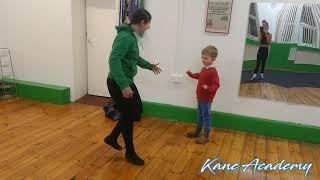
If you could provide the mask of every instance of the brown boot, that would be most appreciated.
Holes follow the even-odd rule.
[[[198,139],[197,139],[196,143],[199,144],[203,144],[209,141],[209,138],[210,132],[205,132],[205,135],[201,137]]]
[[[202,130],[198,128],[193,132],[188,132],[187,135],[188,138],[195,138],[200,136],[201,131]]]

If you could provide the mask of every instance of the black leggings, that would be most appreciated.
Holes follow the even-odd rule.
[[[116,103],[116,107],[121,114],[121,118],[120,119],[112,131],[110,135],[114,140],[116,140],[120,134],[121,132],[124,139],[126,149],[126,153],[135,153],[135,151],[133,143],[133,127],[134,121],[140,120],[142,112],[142,104],[141,99],[139,93],[135,84],[130,85],[131,88],[133,92],[133,97],[131,98],[124,98],[122,94],[122,92],[120,88],[115,81],[108,78],[107,83],[108,89],[112,99]]]
[[[254,71],[254,75],[255,73],[256,75],[259,70],[261,64],[261,73],[264,73],[265,69],[265,65],[268,57],[268,53],[269,49],[268,47],[260,47],[257,53],[257,56],[256,67]]]

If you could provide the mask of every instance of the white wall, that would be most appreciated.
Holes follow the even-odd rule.
[[[206,33],[204,31],[207,0],[179,0],[175,1],[165,0],[161,1],[146,1],[146,8],[149,9],[153,16],[151,30],[145,34],[144,41],[144,56],[153,62],[159,62],[164,71],[159,77],[155,77],[152,73],[144,70],[139,70],[136,80],[140,93],[144,100],[181,106],[192,107],[196,107],[195,91],[196,87],[196,81],[187,78],[181,83],[176,83],[170,82],[169,77],[171,73],[176,72],[184,75],[186,70],[199,71],[201,67],[200,56],[201,49],[210,44],[216,45],[219,50],[218,60],[216,65],[220,74],[221,86],[214,103],[213,110],[232,113],[249,116],[265,118],[319,126],[320,108],[318,107],[290,104],[259,99],[239,97],[239,88],[244,51],[245,42],[245,38],[247,27],[250,0],[234,0],[231,23],[230,35],[226,35]],[[184,13],[184,18],[177,17],[181,12],[177,11],[179,4],[185,6]],[[179,31],[181,23],[184,27]],[[296,1],[286,1],[289,2],[298,2]],[[176,67],[172,66],[176,63]]]
[[[145,34],[143,54],[153,62],[159,62],[164,71],[159,77],[155,77],[151,72],[139,70],[139,75],[135,79],[144,100],[190,107],[196,107],[195,91],[196,81],[187,78],[181,83],[174,83],[170,81],[170,74],[175,73],[183,74],[188,68],[195,72],[201,68],[200,55],[201,49],[210,44],[216,45],[219,50],[219,57],[216,65],[220,74],[221,86],[214,103],[213,110],[243,115],[273,119],[319,126],[320,108],[301,105],[296,105],[259,99],[254,99],[239,97],[239,88],[244,49],[250,0],[234,0],[230,31],[229,35],[206,33],[204,31],[207,0],[182,0],[172,1],[168,0],[156,1],[146,1],[146,7],[153,14],[153,20],[150,31]],[[83,74],[87,66],[83,63],[84,51],[83,29],[76,29],[83,26],[83,6],[82,2],[73,2],[69,0],[30,0],[26,1],[18,0],[0,0],[0,18],[1,22],[0,35],[0,46],[9,47],[13,50],[15,67],[18,79],[61,85],[71,87],[72,99],[85,92],[84,84],[86,84],[86,80],[79,82],[84,79]],[[287,2],[298,2],[297,0]],[[267,0],[263,2],[272,2]]]
[[[77,84],[76,79],[80,71],[84,71],[83,65],[76,63],[83,60],[83,53],[78,51],[83,49],[83,45],[77,43],[84,40],[77,40],[73,37],[73,33],[78,33],[74,37],[79,36],[84,30],[73,29],[73,19],[71,15],[71,0],[29,0],[25,1],[21,0],[0,0],[0,16],[1,20],[0,37],[0,47],[8,47],[12,49],[14,65],[17,79],[50,84],[66,86],[71,88],[71,95],[72,101],[86,90],[81,90],[75,94],[74,89],[86,83]],[[78,19],[79,23],[74,23],[78,29],[83,21]],[[80,7],[80,0],[72,5]],[[83,14],[83,10],[78,12],[74,11],[74,14]],[[74,68],[81,69],[75,72]],[[76,50],[72,51],[74,47]]]
[[[257,3],[258,13],[259,20],[260,26],[264,18],[269,24],[269,32],[273,34],[273,39],[271,40],[274,40],[277,28],[277,21],[278,15],[283,7],[283,3],[278,3],[274,5],[272,4],[274,3],[264,3],[260,2],[262,3]]]
[[[305,64],[320,65],[320,53],[315,52],[307,51],[296,50],[296,52],[294,60],[294,64]]]

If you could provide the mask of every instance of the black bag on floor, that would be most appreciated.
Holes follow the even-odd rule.
[[[115,121],[117,121],[121,118],[121,114],[120,113],[116,108],[116,107],[115,103],[111,102],[113,103],[109,103],[104,106],[103,109],[105,113],[105,117],[109,118]]]

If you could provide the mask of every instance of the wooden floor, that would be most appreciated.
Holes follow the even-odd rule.
[[[293,88],[287,88],[268,83],[244,83],[240,85],[240,93],[239,91],[240,96],[259,98],[272,100],[277,101],[282,101],[290,103],[309,105],[316,106],[320,106],[320,88],[297,87]]]
[[[185,133],[193,129],[193,125],[188,123],[181,123],[150,117],[145,117],[135,125],[134,135],[136,150],[146,160],[146,165],[142,167],[137,167],[127,163],[124,159],[124,151],[115,151],[103,143],[103,139],[116,123],[106,118],[100,107],[93,106],[76,103],[62,106],[42,103],[26,100],[0,100],[0,179],[71,179],[127,179],[264,179],[320,179],[320,145],[304,143],[256,135],[256,134],[214,129],[209,143],[202,145],[198,145],[192,140],[185,137]],[[308,177],[303,176],[304,172],[296,170],[292,171],[259,171],[254,175],[252,169],[242,172],[238,170],[233,172],[227,171],[217,171],[216,175],[206,171],[200,175],[200,169],[207,158],[215,158],[219,156],[223,163],[248,163],[257,157],[262,161],[270,163],[277,163],[283,159],[290,163],[314,163]],[[119,143],[123,146],[123,140],[119,137]]]
[[[268,83],[246,83],[240,85],[240,96],[253,97],[257,97],[259,98],[272,100],[279,101],[287,101],[289,93],[289,89],[284,87],[283,87]]]
[[[290,88],[289,92],[288,101],[288,102],[293,103],[303,104],[307,105],[320,106],[320,88]]]

